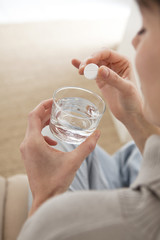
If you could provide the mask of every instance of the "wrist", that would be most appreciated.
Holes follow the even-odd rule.
[[[43,203],[42,201],[37,200],[33,199],[32,205],[28,215],[28,217],[31,217],[36,211]]]
[[[142,154],[143,152],[146,141],[151,135],[155,134],[160,135],[160,129],[157,127],[153,125],[147,121],[142,113],[138,113],[140,114],[131,114],[130,116],[125,123],[124,123],[130,134],[134,140],[137,146],[141,152]]]
[[[33,200],[31,208],[29,212],[28,217],[30,217],[36,212],[39,207],[49,199],[57,195],[62,194],[59,192],[56,193],[48,194],[47,195],[43,194],[41,196],[37,196],[33,197]]]

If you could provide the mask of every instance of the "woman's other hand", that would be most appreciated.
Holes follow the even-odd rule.
[[[41,204],[45,201],[51,197],[65,192],[68,188],[72,182],[77,171],[84,159],[93,151],[95,147],[100,134],[98,130],[93,133],[87,140],[77,147],[74,151],[70,152],[61,152],[53,148],[57,143],[51,139],[42,135],[41,132],[44,127],[49,124],[50,114],[51,114],[52,100],[46,100],[37,106],[29,115],[28,121],[28,125],[25,137],[20,147],[21,154],[22,156],[28,177],[30,186],[33,196],[33,204],[30,213],[31,216]]]

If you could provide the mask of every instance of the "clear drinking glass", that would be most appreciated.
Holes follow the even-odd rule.
[[[72,144],[79,144],[83,142],[86,138],[94,132],[98,125],[102,116],[103,116],[106,107],[104,102],[100,96],[88,90],[82,88],[76,87],[64,87],[55,91],[53,97],[52,114],[51,112],[50,124],[49,126],[51,131],[56,137],[62,141]]]

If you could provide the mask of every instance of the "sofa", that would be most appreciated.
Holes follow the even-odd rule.
[[[29,184],[28,183],[27,177],[24,173],[19,175],[15,175],[11,177],[7,178],[0,177],[0,240],[16,240],[21,228],[23,224],[27,218],[28,212],[28,188]]]

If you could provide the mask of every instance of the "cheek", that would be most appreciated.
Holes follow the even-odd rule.
[[[159,106],[160,100],[160,51],[157,47],[145,44],[142,44],[137,50],[135,62],[141,85],[142,92],[144,97],[144,113],[147,119],[151,122],[157,125],[158,124],[159,126],[160,120]]]
[[[139,79],[141,83],[142,88],[144,87],[146,88],[151,82],[151,81],[153,74],[153,70],[154,66],[153,61],[154,57],[152,51],[148,49],[147,44],[141,44],[138,48],[136,54],[136,60],[135,58],[136,67],[139,77]]]
[[[144,98],[145,103],[147,99],[148,102],[148,98],[150,94],[152,79],[152,72],[151,68],[150,61],[151,58],[146,54],[146,50],[144,46],[142,46],[142,47],[138,49],[136,53],[136,57],[135,62],[137,71],[139,78],[140,83],[142,92],[144,97]]]

